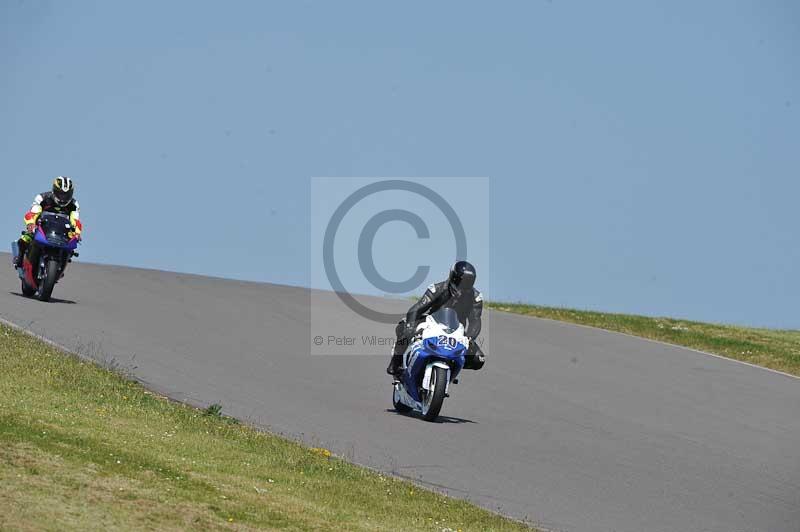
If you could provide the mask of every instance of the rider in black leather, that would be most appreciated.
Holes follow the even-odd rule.
[[[398,323],[396,330],[397,337],[390,363],[386,371],[393,376],[399,374],[402,363],[402,355],[414,335],[417,325],[427,316],[442,308],[453,308],[458,315],[460,321],[465,328],[465,334],[470,341],[464,368],[477,370],[483,367],[485,360],[484,354],[475,340],[481,331],[481,318],[483,306],[482,294],[475,287],[476,271],[473,265],[466,261],[459,261],[454,264],[446,281],[430,285],[421,299],[408,310],[406,317]]]

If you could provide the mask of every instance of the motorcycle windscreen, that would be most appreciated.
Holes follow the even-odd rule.
[[[441,308],[431,315],[434,320],[442,326],[448,334],[453,333],[460,325],[457,313],[453,308]]]
[[[69,236],[72,227],[69,217],[61,214],[53,213],[43,213],[40,218],[39,224],[43,238],[43,240],[37,233],[36,240],[42,243],[59,247],[69,247],[71,240]]]

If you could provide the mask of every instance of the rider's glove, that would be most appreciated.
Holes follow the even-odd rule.
[[[404,332],[404,336],[407,338],[413,338],[414,334],[415,334],[416,328],[414,323],[406,322],[405,325]]]
[[[26,229],[29,234],[32,234],[35,230],[35,224],[27,224]]]

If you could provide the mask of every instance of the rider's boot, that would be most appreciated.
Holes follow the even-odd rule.
[[[27,245],[26,242],[20,239],[18,242],[18,255],[13,258],[13,264],[15,268],[22,268],[24,256]]]
[[[385,371],[390,375],[396,376],[400,374],[401,370],[402,359],[402,355],[397,354],[393,354],[390,361],[389,365]]]
[[[398,335],[392,351],[392,356],[389,365],[386,370],[389,375],[399,376],[402,370],[402,357],[408,344],[408,342],[398,325]],[[402,325],[402,321],[400,325]]]

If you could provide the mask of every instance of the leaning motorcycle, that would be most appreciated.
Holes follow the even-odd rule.
[[[72,258],[78,256],[76,250],[80,241],[79,237],[73,233],[73,227],[68,215],[46,212],[39,215],[33,235],[33,240],[27,248],[21,268],[17,268],[18,273],[21,280],[22,294],[28,297],[34,296],[41,301],[49,301],[56,283],[62,278],[68,264]],[[16,241],[11,243],[14,255],[18,256],[18,245]]]
[[[438,417],[445,398],[449,396],[450,383],[458,384],[457,378],[464,365],[469,341],[465,335],[464,327],[459,321],[456,311],[451,308],[443,308],[428,316],[417,328],[415,335],[403,356],[401,374],[393,383],[393,407],[399,412],[418,411],[426,421],[433,421]]]

